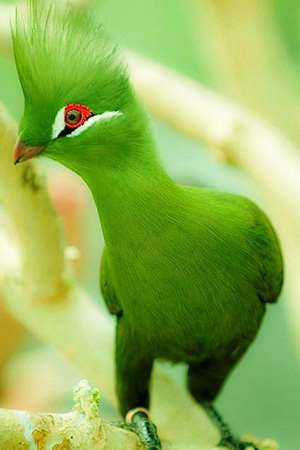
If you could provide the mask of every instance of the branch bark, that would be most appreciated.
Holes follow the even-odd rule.
[[[98,390],[90,388],[86,381],[82,380],[74,389],[74,400],[75,404],[71,412],[64,414],[34,413],[29,413],[24,411],[0,410],[0,422],[1,426],[0,439],[0,449],[16,450],[22,448],[35,448],[39,450],[50,448],[57,450],[81,450],[84,448],[91,450],[104,450],[108,449],[123,450],[142,450],[142,446],[139,442],[138,437],[132,433],[103,422],[99,415],[99,406],[100,400]]]

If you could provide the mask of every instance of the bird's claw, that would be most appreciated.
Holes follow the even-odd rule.
[[[260,450],[251,442],[245,442],[240,440],[234,436],[229,428],[213,405],[210,403],[205,405],[207,411],[209,415],[213,420],[218,427],[221,433],[221,439],[218,445],[220,447],[226,448],[230,450]]]
[[[147,410],[143,408],[138,408],[129,411],[127,415],[124,423],[118,425],[125,429],[133,432],[138,435],[146,450],[162,450],[161,442],[158,436],[156,427],[154,423],[149,419],[149,415]]]

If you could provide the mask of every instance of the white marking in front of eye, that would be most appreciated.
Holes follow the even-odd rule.
[[[123,113],[119,111],[108,111],[101,114],[92,116],[86,120],[83,124],[70,133],[65,136],[69,138],[74,137],[75,137],[79,135],[95,123],[101,121],[107,120],[111,118],[116,117],[123,115]]]
[[[57,114],[52,129],[52,139],[56,139],[59,135],[64,129],[65,128],[65,124],[64,117],[65,107],[63,107]]]

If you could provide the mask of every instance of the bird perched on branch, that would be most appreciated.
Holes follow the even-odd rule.
[[[116,48],[87,15],[67,6],[61,6],[57,1],[42,3],[30,1],[26,15],[17,14],[13,32],[15,61],[25,100],[24,112],[20,126],[20,139],[14,151],[14,162],[18,163],[39,155],[44,155],[63,164],[81,176],[91,190],[98,211],[106,246],[101,261],[101,288],[108,310],[116,316],[116,367],[117,393],[121,412],[131,428],[139,432],[147,449],[160,449],[161,445],[154,426],[148,417],[149,385],[153,364],[156,359],[187,363],[187,387],[195,400],[203,405],[219,425],[222,435],[220,444],[235,449],[244,449],[248,446],[233,436],[213,407],[213,402],[230,372],[254,339],[266,309],[266,304],[275,302],[281,290],[283,275],[281,251],[273,229],[264,213],[247,198],[203,188],[179,186],[168,176],[158,160],[152,129],[147,115],[135,95]]]

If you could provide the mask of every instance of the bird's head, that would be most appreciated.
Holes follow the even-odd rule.
[[[24,96],[24,111],[20,126],[20,138],[14,150],[14,162],[17,163],[42,154],[60,162],[81,175],[85,167],[94,164],[112,164],[125,156],[129,148],[143,140],[141,131],[148,122],[134,95],[124,66],[120,63],[117,49],[106,37],[102,28],[95,25],[93,20],[85,13],[69,6],[62,6],[60,1],[45,2],[31,0],[25,13],[17,11],[13,34],[13,42],[16,65]]]

